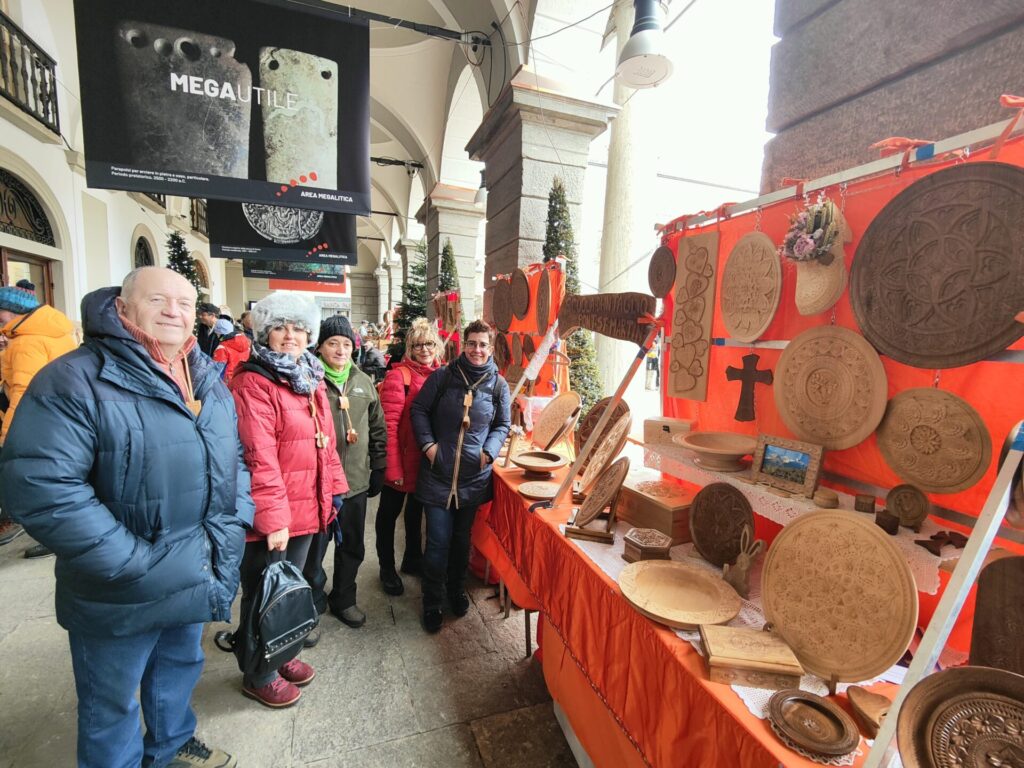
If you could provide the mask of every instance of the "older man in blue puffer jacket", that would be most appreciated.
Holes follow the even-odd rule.
[[[224,752],[207,748],[194,735],[196,720],[189,703],[204,662],[200,642],[204,621],[227,621],[238,583],[245,528],[253,516],[248,473],[241,456],[233,399],[221,380],[219,367],[194,346],[196,291],[182,276],[166,268],[148,267],[131,272],[121,287],[90,292],[81,303],[86,344],[48,364],[36,375],[21,402],[0,457],[1,504],[35,539],[55,552],[57,621],[68,631],[78,699],[78,764],[90,768],[233,766],[236,762]],[[148,733],[142,737],[136,693],[138,689]]]

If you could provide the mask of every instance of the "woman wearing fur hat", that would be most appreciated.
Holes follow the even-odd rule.
[[[325,374],[320,361],[305,349],[319,328],[319,310],[313,302],[299,295],[277,292],[256,303],[252,311],[255,338],[250,359],[239,368],[231,384],[238,415],[238,429],[252,481],[252,497],[256,507],[252,530],[248,532],[241,568],[242,601],[240,625],[244,627],[261,575],[268,562],[269,550],[285,551],[287,559],[301,569],[305,563],[313,534],[325,532],[331,525],[349,488],[335,446],[335,428],[323,380]],[[244,679],[242,693],[270,707],[285,707],[295,703],[302,693],[297,688],[309,683],[316,674],[311,666],[295,658],[267,679]]]
[[[324,366],[326,390],[334,419],[337,448],[349,486],[337,521],[341,540],[334,548],[333,590],[328,598],[325,594],[326,576],[322,564],[330,538],[325,532],[314,535],[304,573],[313,590],[315,605],[321,614],[329,607],[332,614],[353,629],[365,624],[366,614],[356,605],[356,576],[365,554],[364,538],[367,498],[380,494],[384,479],[386,433],[382,408],[374,383],[354,363],[355,335],[347,318],[337,315],[322,321],[316,349]]]

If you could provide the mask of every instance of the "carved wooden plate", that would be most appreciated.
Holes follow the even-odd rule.
[[[1024,676],[986,667],[955,667],[932,674],[913,687],[899,710],[897,732],[899,753],[905,768],[979,768],[991,766],[1021,766],[1024,761]]]
[[[744,528],[748,526],[753,530],[754,525],[752,508],[743,493],[728,483],[711,483],[698,492],[692,502],[689,524],[694,547],[705,560],[720,567],[728,563],[734,563],[741,550],[741,540]]]
[[[879,527],[844,510],[810,512],[788,523],[769,548],[763,567],[762,596],[766,618],[789,645],[805,669],[828,680],[834,672],[840,681],[858,682],[879,675],[902,657],[915,631],[918,612],[918,598],[915,583],[905,555]]]
[[[759,338],[771,323],[777,310],[782,290],[782,273],[780,261],[775,244],[768,236],[760,232],[752,232],[741,238],[731,252],[723,271],[720,303],[723,322],[729,335],[737,341],[750,342]]]
[[[568,463],[567,459],[559,454],[544,450],[535,450],[516,454],[511,457],[511,462],[529,473],[542,474],[549,474],[555,470],[564,466]]]
[[[1021,635],[1024,630],[1024,557],[1012,556],[995,560],[983,568],[978,580],[977,595],[970,653],[970,664],[999,668],[1018,674],[1024,674],[1024,645]]]
[[[498,330],[503,333],[508,332],[512,319],[512,304],[511,285],[509,281],[504,279],[498,279],[495,285],[492,306],[492,312],[495,324]]]
[[[494,359],[497,366],[500,370],[504,370],[508,365],[510,361],[510,352],[507,337],[502,333],[498,333],[495,338]]]
[[[594,404],[580,422],[575,437],[575,448],[578,455],[589,438],[605,410],[613,398],[606,397]],[[605,428],[606,433],[611,430],[622,416],[630,412],[628,404],[623,400],[619,400],[612,415]],[[593,454],[584,462],[583,469],[587,467]]]
[[[671,249],[665,245],[656,249],[649,264],[648,281],[651,292],[656,298],[663,299],[670,293],[675,281],[676,273],[676,264],[674,255]]]
[[[768,717],[772,725],[799,747],[820,755],[841,756],[851,753],[860,743],[860,736],[853,719],[834,703],[814,694],[792,688],[776,692],[769,701]]]
[[[529,308],[530,298],[530,293],[528,280],[525,272],[521,269],[517,268],[512,274],[511,285],[511,305],[512,311],[515,317],[520,320],[525,319]]]
[[[738,614],[742,603],[736,592],[722,579],[700,568],[676,561],[648,560],[629,564],[619,575],[618,582],[623,595],[640,613],[655,621],[679,629],[697,629],[700,625],[725,624]]]
[[[611,428],[605,433],[592,451],[590,460],[581,474],[580,487],[580,493],[586,495],[610,462],[621,452],[626,442],[631,426],[631,414],[627,412],[616,421]]]
[[[988,431],[978,413],[965,401],[953,394],[933,388],[915,388],[900,393],[890,401],[878,431],[878,447],[889,466],[903,479],[933,493],[955,493],[969,488],[979,481],[986,471],[992,459],[992,442]]]
[[[892,514],[899,517],[900,525],[917,530],[927,517],[931,509],[931,505],[926,495],[916,486],[909,484],[901,484],[890,490],[886,497],[886,508]]]
[[[1024,326],[1013,319],[1024,299],[1024,178],[1024,170],[1004,163],[980,162],[954,166],[921,178],[891,200],[873,220],[858,245],[851,271],[850,297],[856,319],[864,334],[879,351],[905,364],[927,369],[963,366],[985,359],[1005,349],[1024,334]]]
[[[803,332],[790,342],[780,356],[776,370],[773,390],[777,408],[784,423],[799,439],[821,445],[830,450],[842,450],[859,444],[875,430],[885,413],[887,396],[887,378],[879,356],[863,337],[847,329],[836,326],[821,326]]]
[[[628,457],[621,457],[610,465],[593,486],[576,515],[575,522],[576,527],[583,527],[598,517],[601,512],[614,503],[629,470],[630,462]]]
[[[545,450],[549,450],[554,441],[563,433],[566,422],[572,417],[573,413],[578,413],[581,406],[581,398],[576,392],[565,392],[552,399],[542,410],[534,424],[532,439],[535,445]]]
[[[511,362],[517,365],[522,365],[523,359],[523,355],[521,339],[521,334],[517,333],[510,334],[511,340],[510,348],[511,356]]]
[[[523,496],[530,499],[539,500],[546,500],[553,499],[557,494],[560,484],[555,482],[545,481],[531,481],[522,483],[518,487],[518,492]]]
[[[536,351],[536,345],[533,336],[527,333],[522,335],[522,344],[523,352],[527,365],[530,363]]]
[[[726,472],[737,472],[745,469],[742,458],[754,454],[758,441],[749,435],[727,432],[691,432],[673,436],[673,442],[696,453],[695,463],[702,467],[715,471]]]
[[[538,282],[536,304],[536,326],[538,335],[542,335],[546,334],[551,322],[550,314],[551,306],[551,290],[548,269],[545,267],[541,272],[540,277]]]

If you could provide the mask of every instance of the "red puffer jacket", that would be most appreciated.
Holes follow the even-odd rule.
[[[408,493],[415,492],[420,460],[420,451],[412,435],[409,413],[413,401],[426,379],[439,365],[427,366],[411,360],[403,360],[388,371],[384,378],[380,394],[387,431],[387,465],[385,471],[385,481],[397,490]],[[405,377],[411,382],[406,390]],[[401,485],[395,484],[398,479],[404,480]],[[403,375],[402,368],[409,372]]]
[[[251,492],[256,508],[252,531],[247,532],[246,541],[261,540],[271,533],[288,527],[290,537],[325,531],[335,516],[331,497],[347,493],[348,486],[335,445],[336,439],[331,410],[323,383],[313,394],[320,428],[327,437],[324,448],[317,448],[315,437],[316,430],[310,409],[309,398],[295,393],[286,384],[274,380],[273,375],[250,362],[238,369],[231,385],[238,417],[238,431],[244,450],[244,458],[252,477]]]
[[[233,335],[222,338],[220,343],[214,351],[212,357],[213,361],[226,363],[224,378],[226,383],[230,384],[239,366],[250,358],[251,344],[248,338],[244,334],[238,333]]]

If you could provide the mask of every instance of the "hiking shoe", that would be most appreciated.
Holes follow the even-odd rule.
[[[306,685],[312,681],[315,677],[316,673],[313,667],[297,658],[294,658],[280,667],[278,670],[279,675],[285,680],[295,686],[301,687]]]
[[[36,544],[26,549],[24,553],[24,558],[33,559],[54,556],[54,552],[41,544]]]
[[[449,600],[451,609],[454,615],[458,617],[462,617],[466,615],[470,606],[470,599],[464,590],[455,594],[449,595]]]
[[[8,518],[0,522],[0,546],[8,544],[21,535],[25,533],[24,528],[12,520]]]
[[[443,624],[443,612],[439,609],[429,610],[424,611],[422,622],[426,632],[433,634],[439,632]]]
[[[303,642],[304,648],[312,648],[316,646],[320,640],[321,636],[321,632],[320,629],[314,629],[304,638]]]
[[[237,760],[230,755],[218,749],[209,748],[202,742],[193,736],[180,748],[167,768],[237,768]]]
[[[332,609],[332,614],[348,626],[352,628],[358,628],[364,625],[366,620],[366,614],[356,606],[354,605],[337,612]]]
[[[403,582],[393,567],[386,568],[381,566],[380,573],[380,579],[383,590],[386,594],[393,596],[399,596],[403,594],[404,590]]]
[[[242,693],[271,708],[284,708],[295,704],[301,696],[301,691],[293,684],[279,675],[270,683],[258,688],[251,687],[243,685]]]

